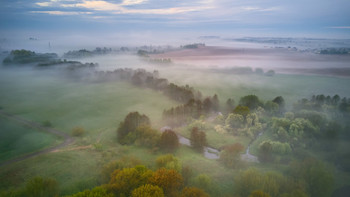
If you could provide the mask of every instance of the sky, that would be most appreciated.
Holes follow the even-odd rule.
[[[83,37],[87,39],[99,37],[127,36],[147,39],[151,37],[163,37],[163,39],[170,39],[174,36],[179,36],[183,38],[197,36],[216,36],[239,37],[251,36],[280,37],[314,37],[337,38],[350,38],[350,0],[344,0],[117,0],[113,1],[109,0],[0,0],[0,38],[23,36],[41,37],[46,36],[58,36]]]

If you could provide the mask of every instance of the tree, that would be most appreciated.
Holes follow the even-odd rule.
[[[141,146],[152,148],[154,148],[154,149],[159,146],[160,136],[160,132],[157,130],[153,129],[148,125],[144,126],[141,126],[137,128],[136,127],[135,133],[136,131],[136,137],[135,144]]]
[[[143,166],[137,166],[133,168],[125,168],[121,170],[117,170],[112,173],[110,182],[108,186],[109,191],[113,192],[116,196],[120,196],[121,197],[126,196],[130,196],[132,191],[137,188],[149,182],[149,178],[153,176],[153,172],[145,167]]]
[[[233,108],[234,110],[234,105],[235,103],[233,99],[229,98],[226,102],[226,111],[229,112],[227,113],[232,112]]]
[[[207,144],[206,136],[205,132],[201,131],[199,131],[197,127],[193,127],[191,131],[191,135],[190,140],[191,146],[196,150],[200,152],[203,152],[204,150],[204,148]]]
[[[180,197],[209,197],[209,195],[202,190],[198,188],[192,187],[187,187],[185,188],[184,188],[182,192]]]
[[[160,148],[165,151],[168,152],[174,152],[179,146],[179,140],[175,132],[171,130],[167,130],[163,132],[160,139]]]
[[[160,168],[173,169],[179,172],[181,172],[182,166],[178,158],[175,157],[171,154],[165,154],[167,155],[162,155],[158,157],[157,156],[156,163],[157,168]]]
[[[214,111],[218,111],[219,109],[219,100],[217,94],[215,94],[212,99],[212,108]]]
[[[259,161],[264,162],[270,162],[272,159],[272,145],[270,141],[265,141],[261,143],[259,147],[259,153],[258,155]]]
[[[183,184],[183,180],[181,174],[179,174],[176,170],[170,169],[161,168],[156,171],[149,179],[149,181],[152,185],[156,185],[162,188],[166,197],[167,196],[173,197],[178,196],[178,192],[180,188],[181,188]]]
[[[242,97],[239,102],[240,105],[243,106],[247,106],[250,110],[254,110],[260,106],[264,105],[262,103],[256,95],[248,95],[243,97]]]
[[[238,114],[230,113],[232,114],[229,114],[225,121],[225,125],[230,128],[242,128],[244,124],[244,117],[242,115]]]
[[[162,188],[160,188],[160,187],[148,184],[146,184],[139,187],[132,191],[132,197],[164,197],[164,194]]]
[[[244,147],[243,145],[239,143],[234,143],[236,144],[229,145],[224,147],[224,149],[220,154],[220,161],[222,161],[226,166],[231,168],[235,168],[239,166],[241,161],[241,153],[244,149]]]
[[[240,105],[236,107],[233,111],[234,114],[238,114],[243,116],[243,117],[247,116],[250,112],[249,108],[246,106],[242,106]]]
[[[279,109],[281,113],[282,112],[285,110],[285,101],[283,97],[282,96],[278,96],[271,101],[279,105]]]
[[[51,197],[58,196],[59,191],[57,182],[56,181],[56,180],[49,178],[36,177],[34,178],[29,180],[26,185],[25,190],[25,196],[30,197]]]
[[[210,98],[208,97],[204,99],[203,104],[203,110],[205,113],[209,113],[213,108],[213,104]]]
[[[132,143],[135,139],[136,138],[132,136],[137,128],[140,126],[148,126],[150,125],[150,121],[148,117],[146,115],[142,115],[137,112],[130,112],[125,118],[123,122],[121,122],[117,131],[117,134],[118,142],[122,144],[128,144]]]

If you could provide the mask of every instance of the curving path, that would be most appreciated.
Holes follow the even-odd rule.
[[[66,133],[52,128],[44,127],[40,124],[33,121],[27,120],[16,115],[14,115],[10,113],[5,112],[2,110],[0,110],[0,115],[1,115],[8,118],[13,120],[19,123],[24,124],[33,128],[39,129],[55,135],[63,138],[65,140],[60,144],[56,146],[48,148],[35,152],[31,153],[12,159],[6,161],[2,163],[0,163],[0,166],[3,166],[28,159],[33,157],[51,152],[57,150],[66,146],[74,142],[74,139]]]

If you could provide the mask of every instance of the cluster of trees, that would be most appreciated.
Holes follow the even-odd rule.
[[[318,53],[322,54],[339,55],[345,55],[350,53],[350,48],[327,48],[329,49],[324,49],[320,50],[320,52]]]
[[[181,48],[188,49],[196,49],[200,47],[201,46],[205,46],[205,44],[203,43],[196,43],[192,44],[188,44],[183,46],[181,46]]]
[[[54,197],[59,195],[59,189],[58,184],[56,180],[51,178],[35,177],[28,180],[23,188],[14,189],[10,189],[5,191],[0,191],[0,197],[7,197],[11,196],[12,197]]]
[[[174,126],[178,126],[183,124],[187,122],[192,119],[197,119],[202,116],[206,116],[212,112],[217,112],[219,109],[219,100],[217,95],[216,94],[212,97],[206,97],[202,102],[201,99],[190,99],[186,104],[180,105],[174,108],[174,107],[171,108],[163,111],[163,120],[169,125]]]
[[[305,98],[299,101],[295,104],[294,105],[294,109],[297,110],[305,109],[318,111],[329,110],[327,111],[337,110],[341,112],[350,112],[350,98],[346,98],[346,97],[341,98],[339,95],[330,96],[330,95],[326,96],[322,94],[320,95],[313,95],[310,100]]]
[[[179,140],[175,132],[171,130],[166,130],[162,132],[152,128],[149,118],[145,115],[142,115],[137,112],[130,112],[125,118],[123,122],[121,122],[117,130],[117,139],[120,144],[133,144],[153,149],[155,151],[161,149],[162,151],[171,152],[175,151],[179,146]]]
[[[192,172],[188,167],[183,167],[179,159],[170,154],[159,156],[156,160],[156,170],[152,170],[140,164],[136,165],[131,164],[124,160],[121,162],[113,162],[105,166],[106,172],[110,172],[110,177],[108,181],[106,180],[103,185],[72,195],[72,197],[94,196],[96,197],[109,196],[126,197],[124,196],[139,197],[151,196],[154,197],[179,197],[177,196],[184,197],[209,197],[209,195],[203,188],[209,189],[213,187],[206,184],[212,184],[210,178],[206,176],[203,181],[203,174],[193,178]]]
[[[173,61],[169,58],[154,58],[150,59],[147,59],[148,62],[154,64],[171,64],[172,62]]]
[[[112,51],[112,49],[110,48],[102,47],[104,48],[98,47],[97,48],[91,51],[85,49],[69,51],[65,53],[64,53],[63,57],[66,58],[79,58],[90,57],[95,55],[99,55],[111,53]]]
[[[253,74],[269,76],[274,76],[275,72],[274,70],[269,70],[264,73],[264,70],[261,68],[257,68],[254,70],[250,67],[231,67],[233,68],[225,69],[213,69],[213,71],[223,73],[228,73],[238,75],[246,75]]]
[[[9,64],[21,64],[40,63],[44,63],[49,62],[55,60],[57,60],[58,56],[57,54],[53,53],[51,53],[39,54],[32,51],[21,49],[23,50],[12,50],[8,56],[3,60],[3,63],[4,65]]]
[[[237,195],[242,196],[247,196],[252,195],[253,192],[259,191],[266,196],[277,197],[281,196],[285,197],[296,196],[305,197],[309,196],[314,197],[323,197],[330,196],[333,188],[333,176],[331,170],[320,161],[313,159],[306,159],[300,162],[295,161],[290,164],[288,172],[285,176],[276,172],[268,172],[264,173],[257,170],[258,169],[250,168],[241,172],[235,179],[235,190]]]

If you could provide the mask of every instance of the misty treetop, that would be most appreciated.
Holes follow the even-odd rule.
[[[97,55],[108,54],[112,52],[112,49],[110,48],[102,47],[104,48],[98,47],[97,48],[91,51],[84,49],[69,51],[65,53],[64,53],[63,57],[66,58],[80,58],[91,57],[95,55]]]
[[[12,50],[10,54],[3,60],[3,64],[5,65],[14,64],[21,64],[40,63],[46,63],[55,60],[57,60],[58,56],[57,54],[53,53],[43,53],[45,54],[36,53],[32,51],[21,49],[23,50]]]

